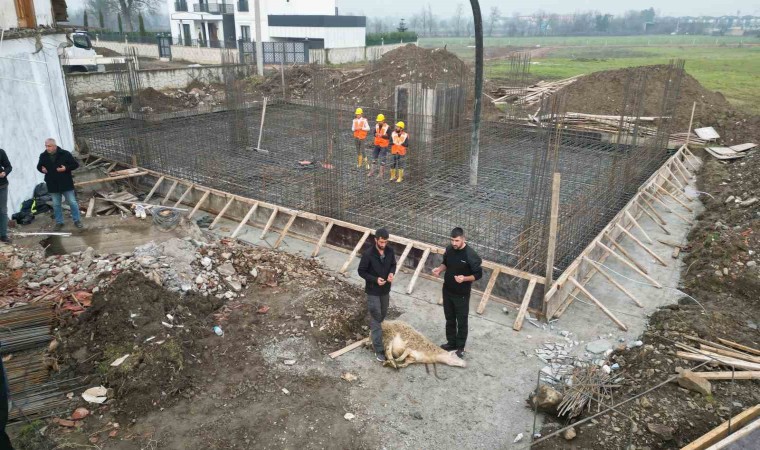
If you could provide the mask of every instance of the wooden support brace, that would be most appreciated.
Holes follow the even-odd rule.
[[[627,326],[622,322],[616,318],[613,314],[582,285],[573,277],[569,277],[568,280],[574,285],[590,299],[594,303],[623,331],[627,331]]]
[[[147,203],[153,195],[164,180],[165,178],[164,176],[160,176],[156,183],[149,192],[143,201]]]
[[[684,153],[684,161],[689,164],[694,172],[695,172],[699,171],[697,167],[691,163],[690,157],[699,160],[699,158],[691,152],[688,148],[684,148],[683,155]]]
[[[370,234],[370,230],[366,230],[357,244],[354,248],[346,261],[339,271],[339,273],[344,274],[347,270],[353,260],[358,252],[364,244]]]
[[[650,244],[653,244],[653,240],[651,238],[636,220],[630,213],[630,212],[626,210],[625,214],[632,223],[642,234]]]
[[[410,241],[406,246],[400,257],[397,262],[397,268],[395,274],[394,272],[394,277],[397,276],[402,267],[405,260],[413,247],[413,245]]]
[[[205,191],[203,195],[188,216],[188,219],[192,219],[192,218],[199,209],[203,203],[207,200],[210,194],[210,191]]]
[[[150,174],[145,171],[140,172],[129,174],[104,178],[79,182],[75,182],[73,186],[78,187],[84,186],[101,183],[136,177]]]
[[[479,304],[476,311],[479,314],[483,314],[486,306],[489,300],[490,295],[494,287],[499,274],[501,269],[497,268],[493,270],[493,271],[490,277],[486,288]]]
[[[739,429],[754,421],[760,414],[760,403],[740,413],[702,436],[688,445],[682,448],[682,450],[703,450],[715,444],[728,436],[731,431]]]
[[[226,204],[225,205],[213,221],[209,226],[209,230],[210,230],[214,229],[216,225],[219,221],[223,217],[227,210],[235,200],[235,197],[230,197]]]
[[[275,207],[272,209],[272,213],[269,218],[260,236],[260,239],[263,239],[266,234],[271,226],[272,226],[277,215],[279,211],[279,207]]]
[[[662,265],[667,266],[667,262],[658,255],[637,238],[629,231],[624,227],[623,227],[617,222],[616,227],[618,228],[639,246],[643,249]]]
[[[657,197],[650,193],[646,191],[641,191],[642,193],[646,195],[660,204],[665,208],[667,212],[669,212],[673,214],[685,222],[689,224],[693,223],[687,218],[681,215],[676,212],[661,200]]]
[[[96,157],[93,161],[86,164],[85,167],[87,168],[91,167],[96,164],[104,158],[101,157]]]
[[[337,351],[330,353],[329,356],[330,358],[334,359],[354,349],[359,347],[365,343],[369,341],[369,338],[364,338],[351,344]]]
[[[675,164],[674,164],[682,174],[685,178],[685,184],[688,184],[690,179],[692,178],[692,176],[681,160],[677,158],[674,158]]]
[[[107,173],[111,172],[116,166],[117,164],[118,163],[114,162],[106,168],[105,172]]]
[[[174,180],[163,200],[159,203],[164,206],[174,192],[179,182],[179,180]]]
[[[246,214],[242,220],[233,232],[230,238],[236,238],[243,228],[248,222],[257,209],[259,204],[256,201]]]
[[[515,321],[513,324],[513,329],[517,331],[521,330],[526,312],[532,296],[536,283],[536,279],[532,279],[529,283],[524,296],[521,304]]]
[[[643,273],[648,274],[648,269],[644,266],[631,255],[624,247],[610,237],[606,236],[610,239],[610,245],[615,248],[632,263]]]
[[[626,259],[616,253],[610,248],[606,246],[601,242],[597,242],[597,244],[610,255],[637,273],[658,288],[662,288],[661,284],[656,281]]]
[[[657,186],[658,189],[670,197],[690,212],[693,212],[693,209],[690,207],[684,202],[667,190],[665,189],[661,186]]]
[[[95,202],[95,196],[91,197],[88,203],[87,211],[85,217],[92,217],[94,212]]]
[[[641,202],[644,206],[648,207],[651,212],[658,220],[661,225],[666,226],[667,226],[667,222],[664,219],[656,210],[651,203],[647,200],[646,199],[643,194],[640,194],[637,199]],[[666,233],[669,234],[671,233]]]
[[[644,307],[637,298],[602,268],[601,264],[594,261],[589,258],[584,256],[584,260],[585,260],[596,268],[598,272],[612,284],[627,296],[639,307]]]
[[[290,218],[283,229],[280,235],[273,248],[278,248],[284,239],[290,227],[291,227],[295,220],[297,216],[296,214],[292,214]]]
[[[321,248],[324,245],[331,230],[334,225],[334,221],[331,221],[326,224],[323,232],[317,244],[316,245],[312,254],[312,257],[316,257],[318,255]]]
[[[644,205],[637,203],[637,205],[641,211],[649,217],[661,230],[668,235],[672,234],[667,229],[667,228],[661,224],[659,220],[647,209]]]
[[[665,168],[671,176],[672,174],[673,180],[672,180],[660,172],[660,177],[671,185],[675,187],[682,192],[685,188],[685,186],[680,180],[674,172],[670,168],[666,166]]]
[[[189,195],[194,187],[194,184],[190,184],[185,190],[176,202],[175,201],[174,207],[178,207],[186,197],[188,195]]]
[[[677,158],[673,158],[670,163],[665,165],[664,168],[674,176],[674,179],[684,186],[688,184],[689,177],[684,175],[680,168],[677,162]]]
[[[420,274],[423,269],[431,250],[428,246],[424,251],[422,256],[416,268],[412,278],[408,286],[407,290],[407,294],[411,294],[418,278]]]

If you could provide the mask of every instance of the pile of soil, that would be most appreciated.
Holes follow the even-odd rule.
[[[594,114],[620,114],[625,91],[633,73],[644,71],[647,77],[647,89],[642,116],[658,116],[662,114],[662,96],[669,74],[669,67],[664,65],[654,65],[596,72],[580,78],[565,89],[567,111]],[[714,92],[705,88],[691,75],[684,73],[680,88],[680,93],[674,118],[670,123],[670,131],[674,133],[687,131],[689,124],[693,102],[697,103],[692,128],[712,126],[717,130],[723,143],[734,145],[747,142],[760,142],[760,117],[741,112],[732,107],[720,92]]]
[[[150,108],[150,112],[171,112],[181,108],[185,105],[181,100],[165,94],[153,88],[149,87],[140,91],[139,96],[139,104],[141,108]]]

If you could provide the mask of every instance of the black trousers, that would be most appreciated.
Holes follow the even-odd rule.
[[[464,349],[466,343],[468,332],[468,319],[470,294],[464,295],[453,294],[443,289],[443,305],[446,322],[445,330],[446,332],[447,343],[457,349]]]

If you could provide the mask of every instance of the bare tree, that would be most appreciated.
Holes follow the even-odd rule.
[[[437,28],[437,23],[434,13],[433,15],[432,7],[430,3],[428,3],[427,13],[428,35],[433,36]]]
[[[490,11],[488,22],[488,35],[492,37],[496,26],[501,20],[501,12],[497,6],[493,6]]]
[[[454,30],[454,36],[463,36],[463,29],[465,24],[464,7],[460,2],[457,6],[454,16],[452,17],[451,24]]]
[[[116,11],[125,19],[126,31],[135,31],[133,21],[139,13],[144,11],[151,12],[156,12],[164,1],[160,0],[107,0],[111,10]]]

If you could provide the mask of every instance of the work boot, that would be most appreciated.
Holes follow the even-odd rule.
[[[80,229],[84,228],[83,223],[82,225],[81,221],[78,221],[74,222],[74,223],[76,227],[76,228]]]
[[[372,176],[374,172],[375,166],[376,165],[372,164],[369,171],[368,176],[369,177],[371,177]]]
[[[358,155],[358,159],[357,168],[361,168],[362,164],[362,156],[360,155]]]
[[[379,352],[377,353],[376,354],[376,360],[380,362],[385,362],[387,359],[385,355],[383,353]]]
[[[384,166],[381,165],[379,171],[378,175],[378,179],[382,179],[384,174]]]
[[[390,172],[391,176],[390,181],[392,181],[396,179],[396,169],[391,169]]]
[[[447,343],[440,345],[440,348],[446,351],[449,351],[456,350],[456,346],[448,343]]]
[[[398,182],[402,182],[403,179],[404,169],[398,169],[398,177],[396,181]]]
[[[56,223],[54,227],[53,228],[54,231],[59,231],[63,229],[64,225],[63,223]]]
[[[365,169],[368,170],[370,169],[370,165],[369,158],[365,156],[364,159]]]
[[[462,347],[461,349],[457,349],[455,353],[460,359],[464,359],[465,353],[465,351]]]

